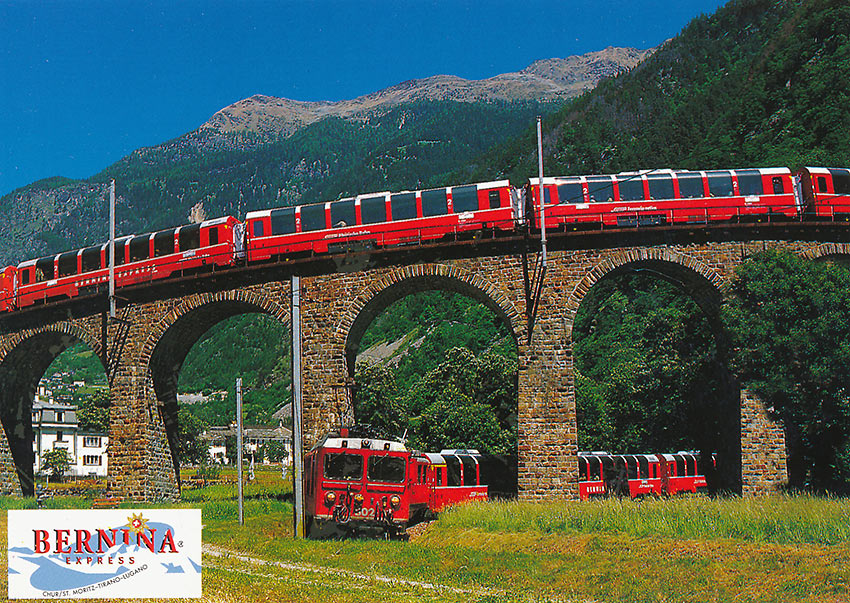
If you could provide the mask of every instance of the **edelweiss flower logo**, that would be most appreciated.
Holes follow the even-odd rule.
[[[137,534],[144,532],[146,528],[147,521],[141,513],[137,515],[135,514],[128,518],[128,526],[130,530]]]

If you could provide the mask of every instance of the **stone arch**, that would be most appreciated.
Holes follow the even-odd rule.
[[[50,365],[59,355],[77,342],[82,342],[89,346],[103,363],[102,343],[86,329],[76,324],[60,323],[16,333],[4,341],[0,353],[0,382],[3,386],[0,390],[0,417],[20,484],[20,490],[25,495],[34,495],[33,465],[35,458],[32,444],[34,436],[32,425],[32,404],[39,382]]]
[[[478,274],[457,267],[440,264],[421,264],[397,269],[372,282],[350,305],[335,327],[335,337],[344,343],[346,369],[349,376],[353,376],[355,359],[361,339],[368,327],[379,314],[393,303],[413,293],[430,290],[443,290],[456,292],[472,298],[482,303],[500,317],[509,328],[516,342],[520,340],[525,327],[522,316],[507,296]]]
[[[834,261],[845,266],[850,265],[850,243],[822,243],[816,246],[806,249],[802,252],[801,257],[815,261]]]
[[[254,291],[241,289],[221,292],[193,295],[185,298],[150,328],[149,334],[140,352],[140,366],[146,367],[147,373],[145,380],[149,395],[155,398],[165,430],[179,487],[179,461],[176,451],[176,440],[178,436],[177,401],[177,387],[179,374],[188,353],[201,336],[217,323],[240,314],[259,313],[270,315],[283,323],[289,323],[289,311],[268,295]]]
[[[720,274],[702,261],[676,250],[661,248],[647,248],[612,254],[595,265],[576,286],[568,297],[565,335],[568,339],[571,349],[575,349],[575,337],[573,327],[579,308],[595,285],[607,279],[630,273],[647,273],[671,283],[692,299],[704,313],[714,334],[716,344],[719,384],[717,407],[722,427],[723,438],[717,445],[720,452],[716,477],[712,478],[711,487],[741,491],[741,417],[740,413],[741,395],[740,387],[728,367],[727,355],[728,343],[720,319],[720,310],[727,286]],[[575,392],[575,375],[571,370],[567,379],[570,391]]]
[[[719,274],[702,261],[672,249],[658,248],[638,248],[615,254],[607,258],[592,268],[576,286],[567,301],[567,313],[569,317],[569,325],[573,324],[576,312],[590,290],[601,279],[632,271],[642,271],[653,272],[659,277],[684,287],[693,286],[693,299],[710,316],[716,314],[721,304],[725,283]]]

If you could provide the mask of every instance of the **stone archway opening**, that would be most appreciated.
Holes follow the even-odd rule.
[[[79,429],[77,406],[96,397],[105,397],[105,405],[100,401],[100,407],[108,406],[109,395],[105,369],[101,358],[88,341],[74,333],[45,330],[23,339],[9,351],[0,363],[0,417],[9,446],[23,496],[32,496],[35,492],[35,467],[37,462],[40,470],[44,462],[44,455],[55,449],[65,448],[72,463],[67,474],[85,473],[84,462],[96,456],[103,464],[102,446],[92,447],[91,455],[81,448],[83,442],[78,433]],[[91,469],[95,470],[98,463],[91,459]]]
[[[207,449],[196,440],[200,429],[229,426],[235,419],[235,377],[243,378],[243,422],[269,424],[274,412],[288,401],[290,394],[289,350],[291,343],[288,324],[265,308],[249,302],[234,300],[221,300],[204,304],[187,311],[174,321],[159,337],[150,355],[150,377],[169,445],[175,474],[179,486],[181,464],[199,464],[207,461]]]
[[[350,327],[345,346],[346,368],[353,381],[352,394],[353,420],[371,425],[384,434],[397,437],[405,434],[413,447],[432,451],[444,448],[474,448],[487,453],[515,455],[517,447],[517,340],[508,315],[486,292],[460,279],[434,275],[407,278],[386,286],[365,303]]]
[[[698,450],[712,491],[740,491],[741,434],[740,429],[740,390],[728,367],[725,338],[719,319],[721,291],[704,276],[682,264],[658,260],[641,260],[617,266],[593,283],[579,305],[572,331],[574,355],[578,445],[580,450],[604,450],[617,454],[657,453]],[[716,457],[717,467],[714,471],[712,457]]]

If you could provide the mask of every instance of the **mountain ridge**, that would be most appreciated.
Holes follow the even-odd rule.
[[[574,97],[592,88],[602,79],[632,68],[655,51],[630,48],[609,47],[603,50],[562,58],[541,59],[520,71],[501,74],[481,80],[469,80],[457,76],[441,74],[423,78],[407,80],[386,88],[348,100],[334,101],[301,101],[259,94],[238,101],[220,110],[198,128],[198,132],[215,135],[251,132],[268,136],[289,135],[299,128],[329,116],[352,118],[367,112],[421,100],[471,102],[558,101]]]

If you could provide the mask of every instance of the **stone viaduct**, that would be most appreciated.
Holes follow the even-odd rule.
[[[0,494],[29,494],[33,493],[31,405],[36,386],[53,359],[76,342],[85,342],[103,361],[111,389],[109,469],[108,486],[113,493],[138,500],[175,499],[180,493],[172,445],[177,432],[176,382],[182,365],[193,344],[215,323],[240,313],[259,312],[289,322],[291,274],[302,275],[303,390],[305,447],[309,447],[320,432],[337,425],[350,401],[346,393],[352,381],[353,365],[361,337],[372,320],[391,303],[413,292],[436,288],[458,292],[483,302],[508,325],[516,340],[518,353],[519,478],[520,496],[529,499],[568,498],[577,496],[577,426],[574,389],[572,327],[578,308],[595,283],[619,273],[645,270],[676,283],[697,301],[715,325],[725,288],[737,266],[752,253],[770,247],[784,248],[814,259],[850,255],[850,247],[840,234],[775,230],[768,226],[733,232],[727,230],[605,234],[552,237],[548,270],[530,335],[524,257],[533,264],[534,250],[523,253],[524,239],[440,248],[341,256],[309,262],[242,269],[124,291],[118,320],[105,320],[103,299],[46,306],[0,319]],[[731,412],[729,428],[736,446],[722,463],[745,494],[767,491],[787,478],[784,436],[757,399],[740,390],[730,375],[731,406],[720,400],[717,406]]]

